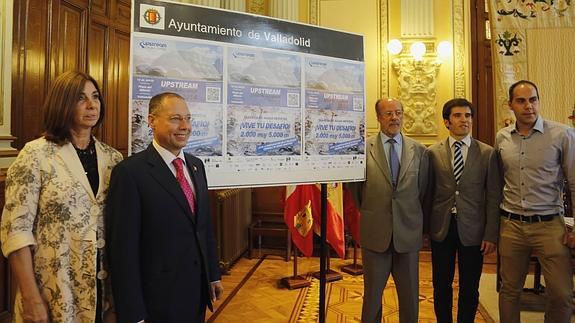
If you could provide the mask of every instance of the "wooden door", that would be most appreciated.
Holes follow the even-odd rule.
[[[472,73],[473,77],[472,84],[472,99],[477,111],[474,120],[474,136],[481,141],[493,145],[495,137],[495,131],[493,79],[491,52],[491,43],[489,29],[489,18],[485,0],[473,0],[474,4],[471,15],[472,49]]]

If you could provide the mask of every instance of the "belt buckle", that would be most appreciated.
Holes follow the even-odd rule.
[[[534,216],[534,220],[537,220],[532,222],[543,222],[542,216],[538,215],[534,215],[533,218]]]

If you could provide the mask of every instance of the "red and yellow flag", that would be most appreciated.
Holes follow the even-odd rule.
[[[311,229],[319,235],[321,228],[321,186],[317,184],[315,185],[308,185],[288,186],[286,190],[286,201],[284,209],[284,219],[291,232],[293,242],[304,255],[310,257],[313,253],[313,235]],[[326,240],[334,249],[342,259],[345,255],[345,243],[343,209],[343,198],[341,184],[337,183],[335,184],[327,184],[328,188],[327,219],[327,235]]]
[[[344,213],[344,217],[345,225],[351,234],[354,241],[359,245],[360,241],[360,218],[361,216],[359,210],[356,205],[351,192],[349,189],[344,189],[343,196]]]
[[[311,257],[313,253],[313,230],[312,201],[314,192],[310,185],[300,185],[298,186],[287,186],[284,210],[284,220],[291,233],[293,243],[306,257]]]
[[[327,233],[326,240],[336,252],[341,259],[345,258],[345,237],[343,211],[343,202],[342,183],[327,183]],[[321,184],[314,185],[316,200],[313,201],[317,204],[313,204],[312,208],[314,219],[314,229],[317,234],[320,235],[321,225]]]

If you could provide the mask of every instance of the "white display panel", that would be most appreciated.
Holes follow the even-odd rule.
[[[145,0],[135,0],[133,7],[133,31],[131,35],[131,94],[130,154],[147,149],[153,138],[147,123],[148,101],[154,95],[166,91],[178,93],[185,98],[192,116],[192,135],[184,150],[202,159],[206,167],[208,184],[211,189],[221,188],[286,185],[303,183],[360,181],[365,179],[365,79],[362,36],[264,17],[184,4]]]

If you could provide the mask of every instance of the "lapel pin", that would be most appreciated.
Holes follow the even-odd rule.
[[[193,168],[194,173],[196,170],[197,172],[197,167],[195,165],[192,166]]]

